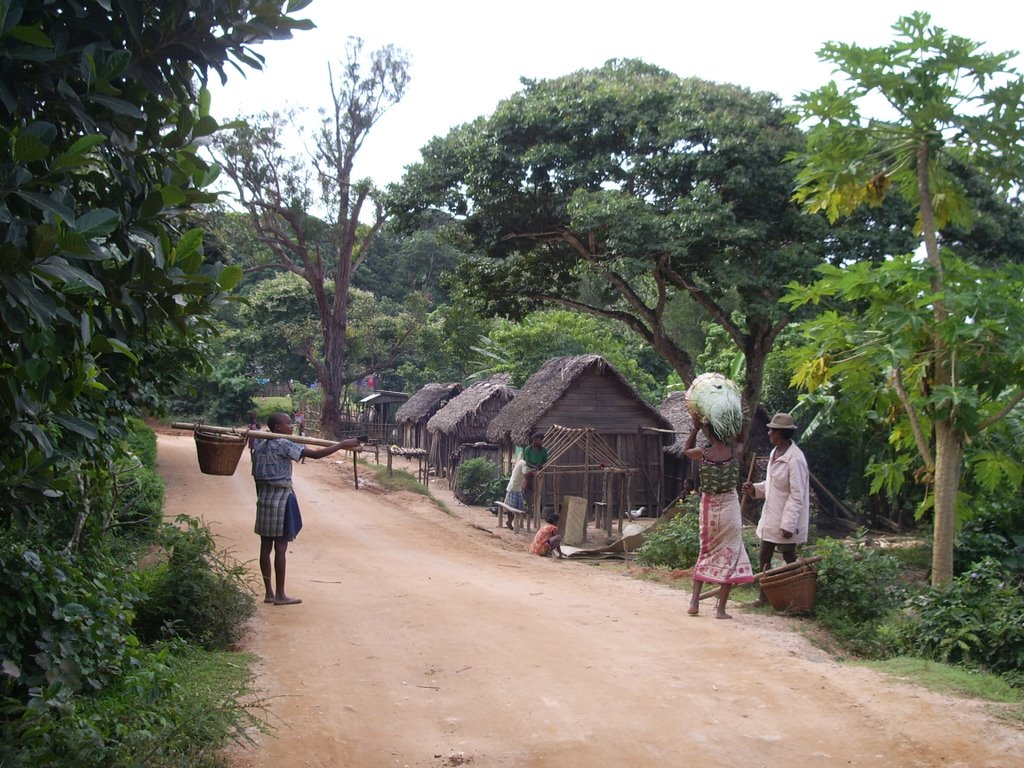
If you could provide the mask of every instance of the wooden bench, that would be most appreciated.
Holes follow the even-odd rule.
[[[504,524],[506,515],[511,514],[513,517],[513,528],[514,532],[518,533],[522,531],[524,524],[527,531],[531,531],[532,527],[532,516],[529,512],[509,506],[503,502],[497,501],[494,503],[498,510],[498,526],[499,528]]]

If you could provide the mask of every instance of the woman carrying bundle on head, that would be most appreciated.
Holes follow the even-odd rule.
[[[687,404],[693,426],[684,448],[685,456],[699,462],[700,500],[700,553],[693,573],[693,589],[688,615],[698,616],[701,590],[704,582],[720,585],[716,615],[720,619],[732,618],[725,609],[732,585],[753,582],[753,573],[742,538],[742,520],[737,489],[740,478],[740,458],[743,454],[743,445],[736,440],[742,427],[742,403],[739,391],[735,384],[719,374],[703,374],[695,379],[687,393]],[[697,437],[703,429],[709,445],[696,447]]]

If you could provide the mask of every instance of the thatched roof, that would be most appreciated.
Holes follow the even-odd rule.
[[[684,445],[692,428],[692,420],[686,405],[686,390],[673,391],[666,397],[658,408],[659,413],[669,421],[676,433],[672,442],[664,448],[666,453],[681,458]]]
[[[417,392],[397,410],[395,417],[396,423],[400,424],[404,422],[417,422],[425,418],[429,418],[452,397],[462,392],[462,385],[457,383],[428,383]]]
[[[516,445],[529,443],[529,437],[543,417],[581,375],[591,372],[610,377],[622,388],[624,394],[649,410],[654,420],[666,429],[671,428],[668,422],[643,399],[636,390],[609,362],[599,355],[568,356],[551,359],[536,373],[528,379],[515,399],[504,408],[490,424],[487,433],[489,439],[497,443],[508,436]]]
[[[465,436],[474,438],[484,436],[489,423],[505,405],[515,397],[516,390],[509,385],[510,374],[497,374],[484,381],[472,385],[450,400],[430,418],[426,426],[428,431],[446,434],[461,433]]]

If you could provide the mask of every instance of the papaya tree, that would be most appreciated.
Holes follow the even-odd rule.
[[[880,205],[889,193],[899,195],[913,207],[924,258],[896,258],[882,265],[825,268],[819,282],[807,288],[792,286],[791,305],[839,299],[854,301],[864,316],[849,317],[837,306],[807,327],[811,340],[795,378],[810,389],[835,379],[850,396],[859,394],[875,405],[885,393],[896,407],[882,411],[893,424],[892,442],[916,453],[934,517],[933,584],[942,584],[952,579],[957,500],[966,443],[1002,418],[1023,398],[1024,334],[1019,309],[1024,284],[1017,269],[985,270],[957,258],[941,234],[944,227],[969,228],[973,207],[958,170],[966,167],[1004,197],[1019,190],[1024,170],[1024,80],[1010,64],[1016,52],[988,53],[978,43],[934,26],[925,12],[898,19],[893,44],[875,48],[831,42],[818,53],[848,79],[842,90],[834,81],[800,97],[798,109],[809,127],[806,148],[794,156],[799,168],[795,199],[811,213],[824,212],[831,221],[851,214],[862,206]],[[869,96],[881,96],[888,110],[882,117],[867,118],[860,107]],[[874,468],[878,479],[893,473],[891,466]],[[913,458],[904,453],[896,463],[911,468]]]

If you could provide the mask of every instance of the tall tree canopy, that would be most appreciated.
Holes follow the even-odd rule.
[[[237,190],[237,200],[248,214],[259,239],[269,252],[269,259],[246,267],[286,270],[306,280],[314,298],[320,326],[322,357],[312,361],[324,392],[321,428],[331,435],[341,420],[340,401],[345,385],[375,371],[354,369],[348,365],[349,321],[349,292],[353,278],[385,220],[383,205],[371,181],[353,179],[354,160],[370,130],[392,105],[403,97],[408,80],[408,61],[405,54],[389,45],[363,58],[363,40],[351,37],[338,79],[329,68],[330,106],[321,111],[321,122],[313,137],[311,164],[303,154],[293,154],[286,148],[283,136],[289,125],[285,115],[264,113],[217,142],[217,154]],[[364,215],[371,221],[362,223]]]
[[[0,15],[0,351],[4,376],[0,392],[0,416],[6,433],[0,449],[0,517],[4,524],[39,509],[82,517],[69,492],[87,495],[81,487],[111,455],[126,418],[144,405],[158,405],[161,394],[201,358],[200,340],[205,317],[240,275],[204,259],[201,231],[187,229],[180,215],[192,206],[215,199],[205,189],[217,172],[197,155],[196,146],[216,130],[205,85],[211,72],[225,78],[227,67],[260,67],[262,59],[251,46],[313,25],[288,16],[308,4],[299,0],[253,4],[239,0],[169,0],[165,2],[69,3],[5,0]]]
[[[941,250],[940,233],[946,224],[969,227],[974,212],[958,169],[970,168],[972,179],[986,179],[989,189],[1004,196],[1019,191],[1024,167],[1024,80],[1009,64],[1015,53],[984,53],[980,44],[932,26],[926,13],[901,18],[894,26],[897,38],[891,45],[872,48],[829,42],[819,54],[850,79],[845,91],[833,82],[801,98],[802,113],[811,124],[806,151],[800,155],[797,198],[811,211],[825,211],[831,220],[881,202],[891,190],[913,205],[927,263],[901,258],[873,269],[827,270],[817,285],[793,292],[794,305],[836,297],[857,300],[869,322],[844,320],[838,312],[828,313],[811,326],[811,342],[797,376],[812,389],[835,377],[851,395],[884,387],[901,406],[894,421],[894,441],[916,450],[925,471],[919,474],[934,491],[933,584],[943,584],[952,578],[956,503],[966,443],[977,433],[1002,419],[1024,396],[1024,341],[1019,310],[1024,288],[1017,271],[986,272],[955,258],[952,249]],[[892,112],[883,118],[866,119],[858,108],[867,95],[881,95]]]
[[[678,76],[639,61],[627,59],[552,80],[524,81],[524,89],[500,104],[492,115],[480,118],[430,142],[391,198],[395,210],[405,216],[437,208],[460,220],[482,256],[465,262],[460,276],[491,313],[517,318],[541,303],[590,313],[626,324],[667,360],[685,383],[694,378],[694,352],[679,343],[686,333],[673,322],[678,302],[693,300],[723,329],[745,357],[744,399],[752,409],[758,402],[765,358],[789,317],[778,301],[786,282],[810,278],[812,268],[827,258],[854,258],[881,253],[864,227],[851,241],[827,230],[824,220],[803,216],[791,200],[792,176],[783,159],[802,147],[803,137],[770,94]]]

